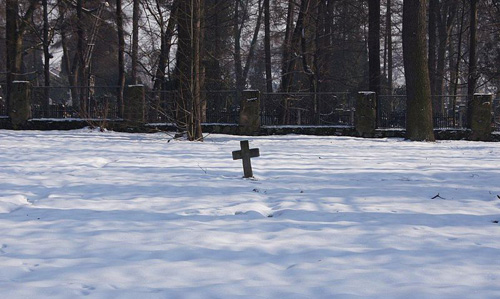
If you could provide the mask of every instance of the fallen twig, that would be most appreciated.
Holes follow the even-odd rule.
[[[439,193],[433,197],[431,198],[434,199],[439,198],[442,199],[446,199],[442,197],[441,197]]]

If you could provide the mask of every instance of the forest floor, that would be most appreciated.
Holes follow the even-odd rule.
[[[131,134],[85,130],[74,131],[0,131],[0,298],[73,298],[86,295],[94,298],[500,298],[500,143],[445,141],[430,143],[407,142],[401,139],[365,139],[346,137],[285,136],[245,137],[209,135],[204,142],[175,141],[167,134]],[[256,179],[243,179],[241,161],[232,161],[231,151],[238,150],[242,139],[250,139],[250,148],[259,148],[261,157],[251,159]]]

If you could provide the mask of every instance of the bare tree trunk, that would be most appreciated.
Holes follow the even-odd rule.
[[[430,85],[427,56],[426,41],[426,0],[404,0],[403,5],[403,47],[404,63],[407,91],[407,121],[406,130],[407,138],[414,141],[434,141],[433,126],[432,107]]]
[[[49,33],[48,10],[48,5],[47,0],[42,0],[43,10],[43,41],[44,63],[44,99],[43,103],[44,109],[44,116],[49,118],[50,106],[50,60],[51,56],[49,52],[49,46],[50,42],[49,37]]]
[[[65,25],[62,25],[60,29],[61,40],[61,44],[63,52],[63,62],[61,63],[63,72],[67,77],[68,84],[70,85],[71,101],[75,101],[78,97],[78,89],[75,87],[78,85],[77,70],[78,61],[76,55],[74,55],[72,60],[68,47],[67,34],[67,29]],[[66,19],[65,13],[67,9],[67,3],[63,0],[58,0],[57,4],[58,8],[59,17],[61,22]]]
[[[291,80],[292,76],[290,66],[293,67],[294,63],[292,57],[292,44],[293,34],[294,12],[295,4],[294,0],[289,0],[288,4],[286,25],[284,42],[283,47],[282,65],[281,78],[281,91],[285,92],[289,91]]]
[[[235,1],[234,16],[233,32],[234,38],[234,58],[235,62],[236,84],[236,88],[239,95],[244,88],[243,69],[242,63],[241,48],[241,34],[240,19],[240,15],[239,10],[240,12],[239,3],[241,1]]]
[[[428,63],[431,92],[432,95],[436,95],[436,65],[437,41],[437,18],[440,13],[439,6],[439,0],[429,0],[428,35]],[[437,112],[438,105],[437,101],[433,101],[433,107]]]
[[[271,45],[270,38],[271,40],[270,34],[271,36],[270,29],[270,5],[269,0],[264,0],[264,11],[265,21],[264,19],[265,27],[264,47],[265,49],[265,59],[266,81],[266,91],[270,93],[273,91],[272,69],[271,54]]]
[[[174,35],[175,27],[177,23],[177,9],[179,0],[175,0],[172,5],[170,16],[168,20],[166,30],[164,27],[164,17],[160,6],[160,2],[156,1],[158,16],[158,21],[160,28],[160,42],[161,42],[159,59],[154,79],[154,85],[153,89],[156,91],[162,89],[165,80],[166,70],[168,64],[172,43],[172,39]]]
[[[477,47],[477,0],[470,0],[470,27],[469,50],[469,54],[468,77],[468,88],[467,113],[468,127],[470,128],[470,122],[472,114],[472,104],[473,96],[475,92],[477,84],[478,79],[477,68],[477,53],[476,55]]]
[[[139,0],[133,0],[133,4],[132,33],[132,65],[131,76],[133,84],[137,84],[137,75],[138,55],[138,48],[139,26],[139,12],[140,14]]]
[[[388,92],[391,96],[393,93],[393,53],[392,30],[392,4],[391,0],[387,0],[386,24],[387,46],[387,68]]]
[[[438,33],[439,41],[437,57],[437,67],[436,72],[437,76],[436,81],[436,94],[442,95],[445,94],[445,86],[444,84],[445,80],[446,50],[448,46],[453,25],[456,16],[458,1],[446,0],[443,5],[442,12],[439,16],[438,21]],[[439,107],[442,109],[444,107]]]
[[[307,76],[309,80],[309,88],[308,88],[310,92],[317,92],[315,77],[315,71],[311,68],[308,57],[308,51],[306,33],[306,26],[309,27],[310,23],[306,25],[307,21],[308,17],[312,19],[310,15],[312,8],[316,6],[313,0],[303,0],[301,4],[301,8],[299,13],[300,25],[301,30],[300,31],[300,55],[302,59],[302,67],[304,72]]]
[[[252,61],[254,56],[255,50],[255,48],[257,44],[259,32],[260,32],[261,22],[263,11],[263,6],[261,5],[261,1],[259,0],[258,5],[258,16],[257,18],[253,36],[250,45],[250,47],[246,62],[243,70],[243,74],[242,76],[243,82],[246,82]]]
[[[380,0],[368,0],[369,10],[369,34],[368,38],[369,60],[369,87],[370,91],[376,92],[377,95],[380,95],[381,91],[381,84],[380,55]]]
[[[6,6],[6,68],[7,72],[6,76],[7,82],[6,90],[7,98],[6,102],[7,110],[9,112],[10,92],[12,89],[12,82],[21,79],[21,69],[23,58],[23,38],[25,31],[30,19],[38,5],[39,4],[37,0],[30,0],[29,5],[24,16],[23,16],[21,20],[18,19],[19,11],[19,0],[6,0],[5,4]]]
[[[193,105],[194,103],[193,112],[194,118],[192,131],[193,133],[192,140],[203,141],[202,129],[201,125],[202,117],[202,101],[201,97],[202,79],[201,52],[202,30],[203,1],[203,0],[194,0],[192,11],[193,11],[193,19],[194,26],[192,35],[193,39],[193,74],[193,78],[192,82],[193,88]]]
[[[87,85],[85,55],[85,51],[84,47],[85,39],[84,25],[83,14],[83,0],[77,0],[77,48],[78,70],[79,90],[80,88],[79,96],[80,116],[83,117],[88,115],[87,106]]]
[[[178,23],[178,43],[176,73],[177,79],[179,83],[178,90],[176,118],[177,126],[182,132],[186,133],[189,140],[202,140],[201,119],[201,85],[202,81],[201,68],[201,39],[202,35],[201,20],[203,13],[203,0],[179,1],[177,21]]]
[[[457,52],[453,73],[454,80],[452,80],[453,88],[453,95],[457,95],[458,93],[458,89],[460,74],[460,64],[462,57],[462,45],[464,25],[465,14],[465,10],[464,3],[465,5],[465,0],[461,1],[463,2],[461,14],[460,23],[458,30]]]
[[[125,49],[125,42],[123,24],[122,0],[116,0],[116,18],[118,37],[118,81],[117,83],[118,87],[117,92],[117,96],[118,116],[123,118],[124,112],[124,98],[125,72],[125,63],[124,59]]]

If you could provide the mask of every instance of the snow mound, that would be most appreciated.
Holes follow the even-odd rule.
[[[0,213],[10,213],[22,207],[30,204],[28,201],[27,197],[26,197],[22,195],[13,195],[15,196],[0,197]]]

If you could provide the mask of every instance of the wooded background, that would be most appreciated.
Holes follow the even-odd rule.
[[[472,94],[476,92],[497,93],[500,89],[500,0],[238,0],[234,1],[212,0],[116,0],[107,2],[91,0],[5,0],[0,7],[0,81],[8,97],[11,81],[27,80],[36,86],[71,86],[73,103],[85,112],[88,101],[78,87],[111,86],[116,88],[119,115],[123,114],[123,91],[126,84],[143,84],[153,91],[175,91],[180,95],[176,101],[176,117],[192,139],[200,138],[205,91],[256,89],[267,92],[317,92],[370,90],[380,94],[408,94],[409,111],[426,111],[408,118],[409,126],[425,127],[429,114],[443,109],[437,101],[432,102],[430,95]],[[426,128],[426,133],[414,133],[414,139],[431,139]],[[46,106],[51,102],[47,91]],[[8,108],[9,101],[5,99],[3,105]]]

